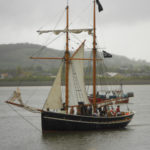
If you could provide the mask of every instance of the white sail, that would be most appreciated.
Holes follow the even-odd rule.
[[[63,65],[63,63],[60,67],[54,82],[52,87],[48,95],[48,97],[43,107],[43,109],[47,109],[45,110],[52,109],[61,109],[62,107],[62,102],[61,87],[61,76]]]
[[[60,34],[61,33],[65,33],[68,31],[65,29],[61,30],[38,30],[37,32],[40,34],[52,32],[53,33],[56,35]],[[80,33],[84,32],[88,32],[89,36],[90,34],[91,36],[93,29],[90,29],[86,28],[88,29],[69,29],[68,32],[73,33],[79,34]]]
[[[73,105],[77,105],[79,101],[80,102],[84,102],[85,104],[89,104],[89,102],[86,92],[84,80],[84,73],[83,64],[83,60],[71,60],[69,68],[69,106]],[[84,42],[79,48],[73,55],[71,58],[83,58],[84,56]]]
[[[78,105],[78,101],[77,96],[78,98],[77,94],[79,93],[76,92],[77,88],[76,90],[74,82],[73,71],[72,64],[70,64],[69,69],[69,106]]]

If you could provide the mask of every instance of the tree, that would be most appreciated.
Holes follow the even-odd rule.
[[[19,76],[23,73],[23,69],[19,66],[16,68],[16,72],[17,76]]]

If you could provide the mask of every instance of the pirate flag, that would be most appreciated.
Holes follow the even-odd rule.
[[[96,0],[96,4],[97,2],[99,12],[103,11],[103,8],[100,2],[98,1],[100,0]]]
[[[112,55],[109,53],[105,51],[103,51],[103,54],[104,58],[112,58]]]

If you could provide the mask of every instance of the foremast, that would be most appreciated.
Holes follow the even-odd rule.
[[[69,7],[67,3],[66,12],[67,10],[66,15],[66,45],[65,60],[66,70],[65,79],[65,83],[66,87],[65,96],[66,110],[66,114],[68,114],[68,110],[69,96],[69,56],[70,58],[69,49],[69,32],[68,34],[69,28]]]
[[[40,34],[52,32],[56,33],[56,34],[61,32],[65,32],[66,34],[66,49],[65,54],[63,58],[59,58],[47,57],[29,57],[32,59],[50,59],[65,60],[65,70],[66,68],[65,75],[65,87],[66,85],[65,92],[65,106],[66,114],[68,114],[68,110],[69,98],[69,64],[70,60],[69,45],[69,8],[68,3],[67,1],[66,14],[66,26],[65,30],[38,30],[37,32]],[[81,32],[81,31],[77,29],[77,31]],[[70,30],[73,31],[75,30]],[[89,31],[88,29],[87,31]]]
[[[96,0],[94,0],[93,15],[93,104],[94,112],[96,112],[96,11],[95,10]]]

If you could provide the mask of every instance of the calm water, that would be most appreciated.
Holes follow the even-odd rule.
[[[116,130],[110,130],[83,132],[53,132],[45,134],[42,134],[41,129],[41,125],[40,114],[36,113],[32,113],[17,107],[9,105],[3,102],[8,99],[15,88],[16,87],[0,87],[0,150],[54,150],[116,150],[150,150],[150,85],[130,86],[124,86],[125,91],[132,91],[135,93],[135,97],[130,100],[131,104],[130,106],[136,113],[131,123],[127,127],[126,129]],[[29,105],[41,108],[43,104],[49,90],[49,87],[21,87],[22,97],[25,102]]]

